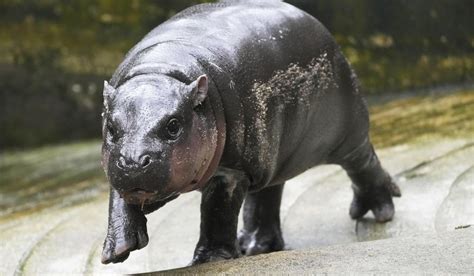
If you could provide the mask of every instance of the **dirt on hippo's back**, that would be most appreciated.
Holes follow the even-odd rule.
[[[258,148],[260,153],[258,159],[259,163],[267,163],[271,162],[269,151],[269,145],[268,140],[271,136],[278,137],[269,132],[267,125],[270,119],[268,115],[276,112],[269,112],[269,108],[278,113],[284,112],[285,105],[298,106],[298,113],[307,113],[311,106],[314,97],[321,96],[332,89],[338,88],[334,78],[333,66],[327,56],[326,52],[317,57],[312,59],[307,65],[302,65],[298,63],[292,63],[284,70],[277,70],[268,81],[264,82],[257,81],[253,84],[250,101],[254,107],[255,113],[253,116],[252,128],[247,130],[255,132],[258,140],[256,147],[247,147],[247,152],[243,153],[248,159],[255,154],[251,148]]]

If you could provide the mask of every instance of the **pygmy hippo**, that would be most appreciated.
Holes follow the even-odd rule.
[[[179,13],[150,32],[129,52],[108,83],[104,84],[104,99],[102,164],[111,185],[108,230],[102,254],[102,263],[123,262],[131,251],[143,248],[148,242],[145,215],[156,210],[182,193],[197,190],[202,191],[200,237],[194,253],[192,264],[281,250],[285,247],[280,226],[279,209],[285,181],[319,164],[337,164],[343,167],[352,181],[354,194],[349,213],[356,220],[371,210],[379,223],[391,220],[394,214],[393,196],[400,196],[400,191],[389,175],[381,166],[368,136],[369,124],[367,106],[361,95],[355,74],[327,29],[312,16],[286,3],[267,0],[263,1],[228,1],[194,6]],[[238,213],[244,200],[244,227],[237,236]]]

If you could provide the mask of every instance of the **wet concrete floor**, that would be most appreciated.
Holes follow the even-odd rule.
[[[194,274],[213,275],[217,274],[222,275],[304,275],[309,274],[328,275],[392,275],[444,275],[461,274],[472,275],[474,271],[474,245],[472,241],[474,237],[474,229],[467,228],[441,234],[427,234],[366,242],[327,246],[303,250],[285,251],[242,258],[230,261],[211,263],[197,266],[152,273],[154,275],[187,275]]]

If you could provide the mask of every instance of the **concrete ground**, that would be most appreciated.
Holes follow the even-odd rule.
[[[434,275],[445,274],[474,274],[474,248],[473,244],[474,234],[474,229],[461,229],[443,234],[426,234],[408,237],[400,237],[375,241],[337,245],[301,250],[277,252],[250,257],[246,257],[229,261],[206,264],[198,266],[145,274],[156,275],[171,274],[175,275],[184,274],[199,274],[252,275],[273,274],[298,275],[311,273],[324,274],[398,274]]]
[[[474,229],[474,201],[474,139],[470,132],[453,135],[418,136],[414,141],[402,136],[404,143],[399,142],[397,135],[374,135],[374,140],[380,139],[378,154],[385,168],[394,176],[402,191],[402,198],[395,198],[396,214],[393,221],[383,224],[375,223],[371,214],[356,222],[349,218],[348,210],[352,195],[349,179],[338,166],[321,166],[310,170],[286,183],[281,211],[281,222],[288,251],[176,270],[172,273],[251,273],[296,272],[331,273],[363,272],[370,273],[474,273]],[[133,252],[124,264],[102,265],[99,260],[107,225],[107,195],[102,181],[98,181],[94,170],[92,181],[79,180],[72,186],[75,192],[69,195],[67,187],[56,188],[54,193],[39,192],[33,188],[25,189],[30,194],[23,203],[23,194],[7,187],[0,193],[0,204],[5,207],[0,214],[0,275],[22,274],[29,275],[58,273],[115,274],[139,273],[173,269],[188,265],[198,238],[200,193],[196,192],[183,195],[148,217],[149,246],[141,250]],[[400,121],[392,122],[400,105],[374,111],[376,131],[382,131],[385,123],[392,125]],[[2,170],[3,177],[9,177],[7,168],[14,157],[5,155]],[[399,126],[399,135],[404,135],[403,128],[410,129],[419,121],[408,121]],[[99,145],[94,142],[86,146],[84,152],[99,152]],[[472,128],[472,116],[463,119],[462,123]],[[41,179],[54,172],[51,163]],[[97,163],[73,161],[79,164],[97,167]],[[31,155],[22,162],[39,163]],[[472,93],[463,103],[472,107]],[[24,172],[25,178],[34,179],[35,175]],[[441,98],[452,106],[460,103]],[[437,108],[437,99],[427,102]],[[90,160],[83,152],[79,160]],[[50,203],[45,205],[40,194],[47,198]],[[41,185],[47,186],[55,183],[43,181]],[[64,164],[65,172],[72,169]],[[450,114],[448,124],[453,125]],[[20,184],[28,181],[21,178]],[[427,104],[424,98],[420,104]],[[390,121],[384,123],[383,117]]]

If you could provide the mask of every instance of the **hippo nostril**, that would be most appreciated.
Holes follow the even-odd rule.
[[[124,169],[126,166],[126,162],[124,157],[122,155],[116,163],[116,166],[121,169]]]
[[[151,157],[149,155],[145,155],[140,158],[140,164],[142,167],[143,168],[147,167],[151,162]]]

